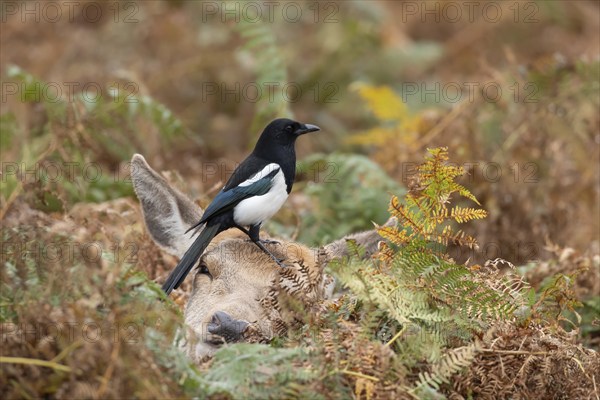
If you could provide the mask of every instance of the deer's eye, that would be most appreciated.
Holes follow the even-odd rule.
[[[198,270],[198,274],[201,274],[206,275],[210,277],[212,277],[212,276],[206,264],[202,263],[199,266]]]

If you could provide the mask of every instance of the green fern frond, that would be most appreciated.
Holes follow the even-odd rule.
[[[480,343],[476,342],[467,346],[456,348],[446,352],[439,361],[432,365],[431,372],[426,371],[419,373],[419,378],[415,388],[411,392],[418,395],[426,388],[432,388],[439,391],[441,385],[445,383],[449,383],[449,378],[453,375],[470,366],[478,353],[480,349]]]

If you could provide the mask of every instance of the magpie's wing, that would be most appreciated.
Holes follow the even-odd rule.
[[[271,189],[274,176],[280,171],[280,167],[276,164],[269,164],[246,180],[241,182],[237,186],[227,189],[227,185],[221,192],[220,191],[206,209],[200,221],[188,230],[189,231],[202,224],[214,216],[219,215],[232,209],[243,200],[251,197],[264,195]]]
[[[251,154],[237,167],[224,186],[223,191],[227,191],[241,184],[249,179],[251,179],[264,170],[270,163],[263,159],[252,154]]]
[[[207,208],[200,222],[201,223],[205,222],[213,216],[218,215],[231,209],[241,202],[243,200],[250,197],[263,195],[267,193],[271,187],[272,183],[272,176],[270,177],[260,179],[248,186],[238,186],[226,191],[221,191],[210,204]]]

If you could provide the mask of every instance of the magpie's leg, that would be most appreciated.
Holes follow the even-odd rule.
[[[266,239],[260,239],[260,234],[259,236],[260,228],[261,224],[256,224],[258,225],[254,225],[250,226],[249,235],[252,241],[256,243],[257,242],[259,242],[263,244],[280,244],[280,242],[278,241]]]
[[[286,266],[287,265],[283,264],[283,259],[280,259],[278,258],[274,255],[267,249],[264,246],[260,241],[255,241],[254,243],[264,252],[270,256],[280,267],[285,268]]]
[[[260,225],[255,225],[251,226],[249,230],[239,225],[235,225],[236,228],[241,231],[248,236],[253,243],[259,242],[263,244],[280,244],[280,242],[278,241],[266,239],[260,239],[259,233],[260,229]]]
[[[260,240],[260,236],[259,233],[260,229],[260,225],[259,224],[255,225],[251,225],[249,231],[242,227],[238,226],[236,227],[248,235],[251,241],[257,245],[262,251],[270,256],[280,267],[285,268],[285,264],[282,263],[283,259],[280,259],[273,255],[269,250],[264,247],[263,243],[269,243],[269,242]],[[270,241],[271,243],[275,241]]]
[[[256,224],[258,225],[254,225],[250,226],[250,230],[249,235],[251,239],[253,242],[257,242],[257,241],[264,244],[280,244],[280,242],[278,241],[266,239],[260,239],[260,234],[259,236],[260,228],[261,224]]]

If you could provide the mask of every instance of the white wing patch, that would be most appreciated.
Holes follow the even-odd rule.
[[[262,178],[266,176],[272,172],[280,169],[279,165],[275,163],[272,163],[267,165],[260,171],[245,181],[240,183],[241,184],[237,185],[243,187],[248,186],[256,182]]]

